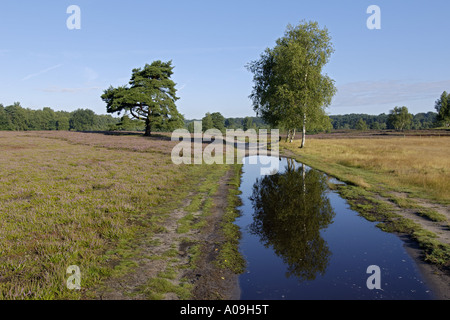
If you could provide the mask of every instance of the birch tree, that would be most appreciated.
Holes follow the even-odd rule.
[[[323,68],[328,62],[334,50],[327,28],[320,29],[317,22],[304,22],[296,26],[288,25],[284,36],[278,39],[274,48],[269,48],[261,55],[259,60],[251,62],[247,67],[254,75],[254,87],[250,97],[253,102],[254,110],[268,123],[274,126],[284,126],[288,131],[288,138],[292,143],[296,128],[302,128],[302,140],[301,147],[305,147],[306,135],[306,130],[324,126],[329,120],[325,110],[329,105],[336,91],[333,80],[327,75],[322,73]]]
[[[388,123],[397,131],[402,131],[408,128],[411,124],[413,119],[413,115],[409,113],[408,108],[404,106],[402,107],[396,107],[392,110],[391,110],[389,115],[388,118]]]
[[[445,90],[441,95],[440,99],[437,100],[435,104],[435,108],[438,114],[436,120],[438,124],[446,127],[450,127],[450,94],[448,94]]]

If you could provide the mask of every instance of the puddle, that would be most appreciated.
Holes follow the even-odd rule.
[[[414,261],[408,254],[399,238],[395,235],[384,232],[352,210],[346,202],[338,193],[328,188],[326,175],[292,160],[284,158],[280,160],[278,173],[273,175],[261,175],[261,165],[269,161],[253,161],[252,165],[247,157],[244,162],[241,186],[242,216],[235,222],[241,229],[242,235],[240,250],[247,262],[247,270],[240,276],[241,300],[248,300],[305,300],[310,299],[319,300],[336,299],[340,300],[357,299],[371,300],[376,299],[418,299],[422,300],[433,299],[433,294],[424,281]],[[379,272],[368,270],[370,266],[379,266]],[[335,178],[332,183],[340,183]]]

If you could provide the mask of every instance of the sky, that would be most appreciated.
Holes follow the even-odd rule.
[[[407,106],[411,113],[434,111],[434,104],[443,91],[450,91],[450,18],[450,0],[417,1],[413,0],[319,0],[313,1],[291,0],[130,0],[126,1],[108,0],[39,0],[1,0],[0,5],[0,103],[6,106],[19,101],[24,108],[39,109],[50,107],[55,110],[73,111],[79,108],[88,108],[99,114],[106,114],[106,106],[99,96],[110,86],[127,85],[133,68],[140,68],[156,60],[171,61],[175,67],[173,76],[180,99],[177,103],[178,110],[188,119],[201,119],[206,112],[220,112],[226,117],[256,116],[249,96],[252,90],[253,76],[246,68],[246,64],[258,59],[265,48],[273,48],[277,39],[283,36],[288,24],[295,25],[305,21],[317,21],[320,27],[328,29],[335,51],[323,71],[334,80],[338,91],[327,111],[330,115],[356,113],[374,114],[387,113],[396,106]],[[380,7],[380,29],[368,29],[367,20],[374,14],[366,11],[371,4]],[[67,10],[72,4],[80,8],[80,29],[68,29],[67,20],[72,21],[73,12]]]

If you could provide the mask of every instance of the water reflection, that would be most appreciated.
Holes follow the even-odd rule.
[[[433,293],[424,281],[414,261],[405,249],[404,243],[398,236],[384,232],[373,223],[359,216],[337,192],[327,188],[326,180],[337,182],[315,170],[288,159],[280,159],[279,168],[283,170],[273,176],[261,177],[261,166],[268,162],[260,161],[256,164],[245,163],[240,187],[242,203],[240,208],[242,215],[236,221],[242,232],[240,243],[240,249],[247,262],[246,269],[239,279],[242,300],[281,299],[287,300],[364,299],[433,299]],[[367,270],[370,265],[378,265],[381,270],[382,290],[371,290],[367,286],[368,275]]]
[[[314,280],[318,274],[324,275],[331,256],[331,252],[326,242],[322,237],[320,231],[328,227],[333,221],[335,213],[326,193],[328,189],[325,175],[315,170],[309,170],[303,165],[296,168],[294,160],[289,159],[284,172],[269,176],[265,176],[257,180],[253,187],[253,192],[250,198],[254,211],[253,222],[250,226],[251,233],[258,236],[266,248],[272,247],[275,254],[281,258],[287,267],[287,277],[297,277],[299,281]]]

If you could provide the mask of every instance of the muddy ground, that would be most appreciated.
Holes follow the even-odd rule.
[[[402,234],[396,234],[403,240],[406,250],[415,261],[424,278],[432,289],[436,296],[435,298],[441,300],[450,300],[450,271],[448,267],[444,269],[425,261],[425,257],[423,251],[415,241],[411,240],[409,236]],[[394,207],[396,213],[404,218],[412,220],[426,230],[433,232],[441,243],[450,244],[450,230],[449,226],[450,216],[450,208],[421,199],[413,199],[419,204],[424,207],[431,208],[447,217],[447,221],[436,222],[420,215],[415,208],[407,209],[400,207],[388,199],[378,196],[378,200],[387,202]],[[407,198],[408,195],[396,192],[394,196]]]
[[[230,187],[228,183],[234,173],[231,169],[219,182],[218,192],[213,196],[213,206],[210,214],[206,218],[207,223],[203,228],[189,231],[181,234],[177,232],[178,221],[187,214],[184,210],[190,203],[191,194],[186,200],[182,207],[170,213],[162,224],[165,231],[149,237],[143,236],[136,245],[140,253],[134,260],[136,266],[133,271],[126,274],[121,277],[115,277],[107,281],[102,287],[97,290],[96,295],[100,300],[145,300],[151,298],[147,288],[149,279],[157,278],[169,269],[176,270],[181,270],[176,277],[170,280],[175,286],[183,282],[193,286],[191,300],[238,300],[240,295],[239,291],[238,276],[232,272],[219,267],[214,263],[219,253],[219,249],[226,240],[220,231],[222,219],[227,206],[227,195]],[[200,245],[201,253],[195,264],[197,268],[193,269],[184,267],[189,266],[193,255],[190,249],[195,245]],[[164,300],[176,300],[181,299],[177,294],[170,292],[164,295]],[[166,252],[172,252],[169,257]],[[154,257],[166,257],[156,259]]]

